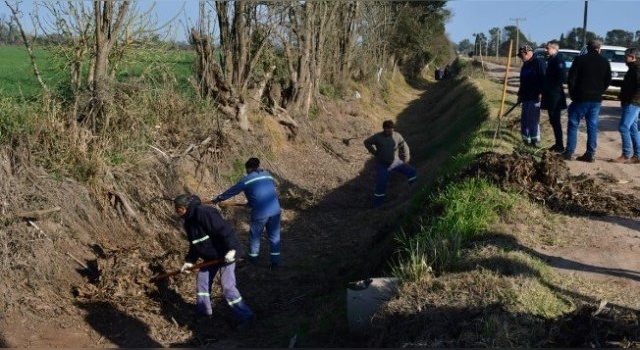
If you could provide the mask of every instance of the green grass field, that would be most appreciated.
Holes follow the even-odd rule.
[[[177,88],[183,92],[188,91],[190,87],[187,79],[191,74],[192,65],[195,54],[189,51],[165,51],[155,50],[151,51],[141,50],[135,51],[123,62],[119,65],[117,77],[121,82],[144,76],[146,82],[157,82],[171,80],[177,84]],[[42,91],[35,77],[26,48],[22,46],[0,46],[0,94],[7,97],[28,99],[38,95]],[[54,60],[52,54],[43,49],[38,48],[34,50],[37,65],[42,75],[44,81],[50,88],[55,90],[68,79],[68,72],[61,68]]]

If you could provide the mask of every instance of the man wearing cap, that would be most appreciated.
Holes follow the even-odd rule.
[[[518,98],[518,102],[522,104],[521,121],[521,134],[524,144],[536,147],[540,147],[540,106],[545,79],[546,63],[542,58],[535,57],[531,45],[524,45],[519,48],[518,55],[523,62],[520,71],[520,84],[517,94]]]
[[[194,195],[182,194],[174,199],[175,212],[184,220],[183,224],[189,243],[189,249],[180,272],[188,272],[199,259],[206,261],[224,259],[225,264],[221,266],[216,265],[207,267],[203,267],[198,270],[196,278],[196,311],[202,316],[212,316],[211,291],[211,286],[218,271],[220,271],[220,281],[223,295],[239,321],[237,329],[241,330],[250,326],[255,322],[255,316],[251,309],[246,305],[236,286],[235,269],[235,259],[241,255],[242,248],[230,223],[225,220],[215,208],[201,204],[200,198]]]
[[[611,69],[609,61],[600,54],[602,42],[596,39],[589,41],[587,45],[587,53],[583,55],[578,55],[574,60],[568,74],[568,87],[569,95],[572,101],[568,108],[567,144],[562,157],[566,160],[571,160],[576,149],[578,128],[581,120],[585,118],[587,131],[587,139],[586,152],[575,159],[587,162],[595,162],[598,132],[599,114],[602,102],[602,96],[611,82]]]

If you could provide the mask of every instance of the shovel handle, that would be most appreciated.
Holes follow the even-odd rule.
[[[219,259],[207,261],[197,264],[193,265],[185,270],[194,270],[205,267],[215,266],[219,267],[228,265],[244,260],[240,258],[228,263],[223,259]],[[172,276],[182,273],[183,272],[179,269],[164,274],[158,275],[150,279],[150,282],[157,282],[165,279]]]

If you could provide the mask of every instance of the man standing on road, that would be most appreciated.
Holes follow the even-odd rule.
[[[387,185],[391,171],[396,171],[402,174],[407,178],[410,185],[414,183],[417,178],[415,168],[409,164],[410,156],[410,150],[402,135],[394,130],[394,123],[390,120],[383,121],[383,131],[375,134],[364,140],[364,144],[369,153],[375,156],[376,182],[374,196],[374,208],[378,208],[384,203]]]
[[[622,109],[621,118],[619,124],[619,129],[622,141],[622,155],[612,161],[619,163],[631,163],[635,164],[640,163],[640,136],[638,130],[638,119],[640,112],[640,72],[639,65],[640,51],[636,48],[630,48],[625,51],[625,59],[628,69],[623,80],[619,97]],[[630,155],[633,151],[633,156]]]
[[[602,96],[611,82],[611,69],[609,61],[600,55],[601,41],[594,38],[587,43],[587,53],[576,57],[569,71],[568,80],[568,88],[571,101],[568,110],[567,145],[563,154],[564,160],[571,160],[576,149],[578,128],[582,118],[586,119],[587,137],[586,152],[581,156],[577,157],[577,160],[588,162],[595,162],[598,132],[599,113],[602,103]]]
[[[552,40],[547,43],[545,47],[545,51],[547,58],[546,78],[542,95],[541,108],[547,110],[550,124],[553,130],[555,142],[550,151],[563,154],[564,150],[563,134],[561,122],[561,111],[567,108],[565,92],[564,93],[563,83],[566,79],[566,64],[563,55],[557,51],[559,50],[559,41]]]
[[[223,193],[213,199],[214,204],[228,199],[242,192],[244,192],[251,210],[251,217],[249,237],[249,262],[257,266],[260,247],[260,239],[265,227],[270,243],[270,259],[271,263],[270,268],[273,270],[279,267],[281,260],[281,243],[280,239],[281,223],[281,208],[278,199],[275,180],[269,172],[260,168],[260,162],[258,158],[252,157],[245,162],[246,175],[238,182]]]
[[[212,266],[200,268],[196,278],[196,309],[199,314],[206,316],[212,316],[211,293],[211,287],[218,270],[220,271],[220,281],[224,297],[236,316],[239,320],[238,329],[241,330],[250,326],[255,322],[255,316],[251,309],[245,304],[240,293],[236,287],[235,268],[235,259],[241,255],[242,249],[240,244],[231,225],[224,219],[216,209],[210,206],[202,205],[200,200],[196,195],[181,194],[174,199],[175,212],[184,220],[184,226],[189,242],[189,249],[180,271],[184,273],[195,264],[198,259],[206,261],[215,260],[223,258],[226,264],[222,266]]]
[[[520,85],[517,93],[518,99],[518,103],[522,103],[521,122],[521,135],[525,144],[540,148],[540,106],[544,84],[546,69],[545,64],[547,63],[541,58],[535,57],[531,45],[524,45],[519,48],[518,55],[523,62],[520,72]]]

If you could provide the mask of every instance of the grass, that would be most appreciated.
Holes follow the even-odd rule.
[[[453,158],[441,168],[435,181],[421,190],[412,203],[411,216],[396,235],[397,252],[391,265],[391,273],[403,281],[402,291],[397,299],[387,304],[377,316],[379,320],[374,329],[385,332],[384,339],[377,339],[377,346],[467,347],[487,346],[496,347],[534,347],[543,341],[548,331],[548,323],[576,311],[575,295],[568,286],[575,286],[574,279],[561,278],[528,247],[537,244],[558,244],[558,238],[554,236],[554,226],[562,224],[562,218],[546,213],[518,194],[505,192],[487,181],[474,178],[460,180],[455,175],[484,151],[510,152],[517,148],[518,140],[505,128],[497,140],[492,140],[498,123],[495,118],[480,119],[478,128],[448,131],[466,140]],[[458,97],[454,99],[462,108],[457,112],[465,114],[464,120],[472,120],[479,115],[492,116],[497,115],[500,99],[500,85],[479,78],[477,72],[465,72],[471,82],[482,93],[475,106]],[[459,93],[460,87],[450,87],[438,100],[446,100]],[[522,232],[513,234],[506,230],[514,224],[522,226]],[[451,321],[451,327],[439,330],[440,325]],[[528,227],[536,228],[529,233]],[[447,315],[443,320],[441,312]],[[443,142],[440,147],[447,148]]]
[[[131,51],[130,55],[125,57],[119,65],[117,77],[118,81],[125,82],[135,79],[144,79],[152,85],[157,86],[167,81],[174,82],[182,93],[189,93],[193,91],[188,80],[190,76],[195,53],[188,51],[167,51],[160,48],[150,48]],[[35,77],[27,50],[22,46],[0,46],[0,92],[3,96],[22,99],[32,99],[40,94],[42,90]],[[34,48],[34,55],[43,80],[53,90],[65,90],[64,86],[68,80],[68,75],[64,68],[64,62],[60,62],[56,54],[48,49]]]

